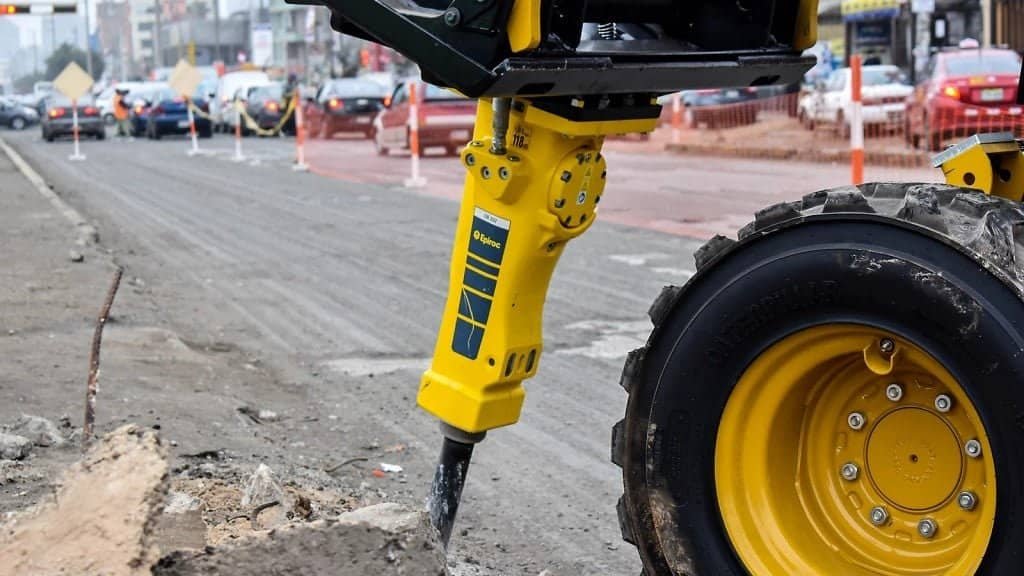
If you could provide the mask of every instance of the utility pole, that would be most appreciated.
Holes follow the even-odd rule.
[[[223,60],[220,31],[220,0],[213,0],[214,10],[214,32],[215,54],[214,61]]]
[[[93,75],[93,66],[92,51],[90,33],[90,13],[89,0],[84,0],[85,32],[86,58],[88,75],[95,79]]]

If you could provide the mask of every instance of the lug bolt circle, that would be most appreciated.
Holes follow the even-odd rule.
[[[929,518],[921,520],[918,524],[918,533],[923,537],[929,539],[933,538],[936,534],[938,530],[938,526],[935,521]]]
[[[879,343],[879,349],[882,354],[887,356],[892,354],[895,350],[895,343],[892,339],[888,338],[882,338]]]
[[[982,453],[982,449],[981,445],[979,441],[975,439],[971,439],[965,443],[964,450],[968,457],[975,458],[979,458]]]
[[[858,478],[859,474],[859,468],[856,464],[852,462],[848,462],[843,465],[840,470],[840,474],[843,479],[847,481],[854,481]]]
[[[958,504],[960,508],[966,511],[974,510],[978,503],[977,495],[970,491],[963,491],[958,496]]]
[[[865,426],[866,422],[866,418],[861,413],[857,412],[853,412],[848,415],[847,423],[852,430],[859,431]]]
[[[881,506],[876,506],[869,511],[869,520],[872,525],[879,527],[885,525],[889,519],[889,515],[886,509]]]
[[[886,388],[886,397],[891,401],[895,402],[899,402],[902,398],[904,393],[903,389],[900,385],[896,383],[891,383]]]
[[[951,397],[945,394],[941,394],[936,397],[934,403],[936,409],[941,413],[948,413],[951,409],[953,403]]]

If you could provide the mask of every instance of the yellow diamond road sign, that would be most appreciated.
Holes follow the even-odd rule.
[[[77,63],[71,62],[65,68],[53,81],[54,88],[70,99],[75,100],[86,94],[93,84],[93,80],[86,71],[81,68]]]
[[[172,89],[180,95],[186,97],[191,97],[202,80],[202,75],[196,68],[182,58],[176,65],[169,78],[168,83]]]

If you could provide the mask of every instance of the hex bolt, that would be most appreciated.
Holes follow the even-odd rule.
[[[953,403],[951,397],[945,394],[941,394],[936,397],[934,403],[936,409],[941,413],[948,413],[951,409]]]
[[[927,539],[933,538],[936,534],[938,530],[938,526],[935,521],[929,518],[921,520],[918,524],[918,531],[921,536]]]
[[[979,441],[975,439],[970,439],[972,440],[967,441],[964,448],[965,452],[969,457],[974,458],[979,458],[982,453],[982,449],[981,445]]]
[[[446,25],[450,27],[454,27],[458,26],[461,20],[461,15],[460,11],[456,8],[453,7],[448,9],[444,13],[443,18]]]
[[[871,524],[877,527],[883,526],[889,522],[889,515],[886,509],[881,506],[876,506],[870,510],[869,517]]]
[[[843,479],[847,481],[854,481],[858,478],[859,474],[859,468],[856,464],[852,462],[848,462],[843,465],[840,470],[840,474]]]
[[[849,414],[847,421],[849,426],[853,430],[858,431],[862,429],[866,423],[866,419],[861,413],[857,412],[853,412]]]
[[[882,354],[886,356],[892,355],[895,350],[895,343],[892,339],[888,338],[882,338],[879,343],[879,349]]]
[[[567,170],[564,170],[559,178],[565,183],[567,183],[571,180],[572,176],[571,172]]]
[[[554,201],[554,207],[557,209],[561,209],[565,204],[565,199],[563,198],[559,198]]]
[[[499,178],[503,180],[508,180],[510,175],[509,171],[506,167],[502,166],[500,167],[499,168]]]
[[[484,165],[481,169],[481,174],[482,178],[487,179],[491,178],[491,171],[489,167],[485,166]]]
[[[970,511],[974,510],[978,502],[977,496],[972,491],[963,491],[958,496],[958,504],[960,508],[966,511]]]
[[[475,157],[472,153],[468,153],[465,158],[465,162],[467,166],[471,166],[475,165],[476,161]]]
[[[900,385],[896,383],[892,383],[887,386],[886,391],[886,396],[890,401],[895,402],[899,402],[902,398],[904,393],[903,389]]]

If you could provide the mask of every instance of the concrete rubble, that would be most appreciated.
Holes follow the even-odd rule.
[[[154,576],[281,576],[299,574],[330,574],[334,576],[443,576],[447,574],[444,552],[424,513],[409,511],[395,504],[379,504],[350,512],[332,520],[321,520],[270,531],[226,547],[193,552],[181,552],[164,557],[153,571]]]
[[[23,414],[15,424],[10,427],[9,432],[26,437],[36,446],[43,447],[53,447],[62,446],[65,442],[64,438],[56,424],[49,420],[38,416],[28,415]]]
[[[31,451],[33,444],[31,440],[19,435],[0,432],[0,460],[20,460],[26,457]]]

